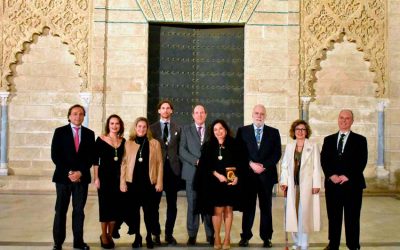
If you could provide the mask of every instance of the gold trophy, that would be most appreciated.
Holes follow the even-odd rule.
[[[236,167],[227,167],[226,170],[226,175],[228,182],[228,183],[233,182],[236,177],[235,173],[236,169]]]

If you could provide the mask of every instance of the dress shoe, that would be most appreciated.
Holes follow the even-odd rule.
[[[266,240],[265,240],[263,244],[263,247],[266,248],[272,248],[272,243],[270,239]]]
[[[154,247],[154,243],[152,239],[151,235],[147,235],[146,238],[146,247],[149,249],[153,249]]]
[[[74,243],[74,249],[86,250],[90,250],[90,247],[85,243],[83,243],[79,245],[75,245]]]
[[[132,248],[137,248],[142,247],[142,236],[140,234],[136,234],[134,242],[132,244]],[[151,240],[151,237],[150,238]]]
[[[215,250],[219,250],[222,249],[222,245],[220,244],[214,244],[214,248]]]
[[[249,240],[248,240],[244,238],[242,238],[239,242],[239,246],[242,247],[248,247],[249,245]]]
[[[62,245],[60,245],[54,244],[52,250],[62,250]]]
[[[196,237],[189,237],[187,243],[188,246],[194,246],[196,243]]]
[[[156,245],[161,245],[160,235],[154,235],[153,238],[153,243]]]
[[[225,245],[225,243],[222,247],[223,250],[229,250],[230,248],[230,244]]]
[[[172,245],[173,246],[177,245],[177,241],[176,240],[172,235],[167,235],[169,236],[165,236],[165,241],[166,241],[168,245]]]

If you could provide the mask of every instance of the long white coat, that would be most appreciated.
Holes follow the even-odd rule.
[[[299,181],[300,191],[300,201],[302,206],[302,210],[301,219],[302,217],[303,232],[306,233],[320,230],[320,194],[312,194],[312,188],[321,188],[321,175],[320,152],[317,144],[313,143],[306,139],[304,143],[303,151],[301,161]],[[296,193],[294,181],[294,153],[296,146],[296,140],[292,143],[287,144],[284,156],[281,165],[280,185],[288,185],[286,209],[286,223],[285,228],[287,232],[298,232],[298,219],[296,213]]]

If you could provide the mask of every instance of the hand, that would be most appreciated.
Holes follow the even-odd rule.
[[[339,184],[341,180],[340,179],[338,175],[333,175],[328,178],[335,184]]]
[[[221,182],[227,182],[228,181],[226,177],[225,176],[220,174],[215,171],[214,172],[214,176]]]
[[[341,175],[338,177],[340,180],[339,184],[342,184],[348,181],[349,180],[345,175]]]
[[[126,193],[128,189],[126,183],[121,183],[120,186],[120,191],[125,193],[125,191]]]
[[[155,188],[156,192],[162,192],[163,191],[161,185],[157,184],[156,183]]]
[[[100,182],[99,178],[96,178],[94,181],[94,186],[98,189],[100,189]]]
[[[238,177],[235,177],[233,181],[228,183],[228,185],[237,185],[238,181]]]
[[[286,191],[287,189],[287,185],[281,185],[280,187],[282,191]]]
[[[80,182],[80,179],[82,175],[80,171],[69,171],[68,176],[68,177],[71,181],[72,182]]]
[[[261,163],[256,163],[251,161],[249,165],[252,169],[254,173],[259,174],[263,172],[264,170],[265,172],[265,169]]]
[[[320,190],[320,188],[312,188],[312,194],[318,194]]]

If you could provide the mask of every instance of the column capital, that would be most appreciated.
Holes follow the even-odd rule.
[[[10,94],[10,92],[0,91],[1,105],[2,106],[8,105],[7,104],[7,100]]]
[[[80,93],[79,94],[79,95],[81,99],[85,106],[88,106],[90,103],[92,95],[90,92],[82,92]]]
[[[300,99],[303,104],[304,105],[305,105],[309,104],[312,99],[312,97],[310,96],[300,96]]]
[[[390,101],[387,99],[378,99],[377,104],[377,111],[384,111],[384,109],[388,106]]]

